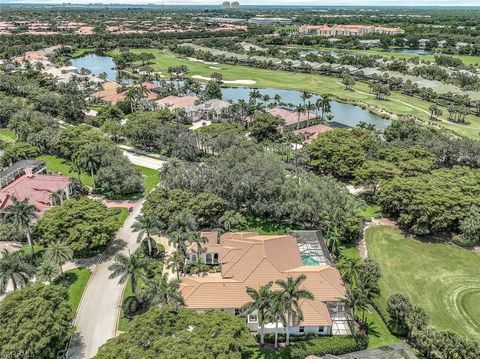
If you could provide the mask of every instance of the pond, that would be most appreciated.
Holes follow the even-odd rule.
[[[131,83],[132,81],[126,77],[121,75],[119,71],[117,70],[114,62],[112,57],[99,55],[95,54],[88,54],[81,57],[77,58],[71,60],[73,66],[77,67],[79,69],[84,68],[90,71],[93,75],[97,77],[102,73],[106,73],[106,78],[111,81],[115,81],[121,83]]]
[[[360,107],[348,104],[332,101],[331,105],[333,117],[333,121],[352,127],[354,127],[362,121],[370,124],[374,124],[378,129],[384,129],[390,124],[389,120],[384,119],[365,110]],[[292,90],[286,90],[270,88],[262,88],[257,90],[264,96],[268,95],[272,100],[275,95],[279,95],[283,103],[295,105],[303,104],[303,100],[301,98],[301,92]],[[223,88],[222,91],[224,100],[231,100],[235,102],[241,99],[248,101],[250,93],[253,89],[247,88]],[[320,97],[314,94],[307,102],[315,103]]]
[[[362,121],[370,124],[374,124],[378,129],[384,129],[389,125],[390,121],[386,120],[367,111],[357,106],[332,101],[331,104],[332,109],[333,121],[352,127],[354,127]],[[91,71],[96,76],[104,72],[107,74],[107,79],[119,82],[118,73],[115,67],[112,57],[90,54],[72,60],[72,64],[79,69],[82,67]],[[269,95],[272,99],[278,94],[284,103],[291,104],[295,106],[303,102],[299,91],[268,88],[260,88],[259,90],[262,95]],[[248,101],[250,93],[253,89],[240,87],[226,87],[222,89],[223,99],[227,101],[230,100],[236,102],[241,99]],[[315,103],[320,96],[313,96],[308,101]],[[119,81],[122,83],[127,83],[132,80],[124,77]]]
[[[395,49],[391,49],[387,52],[397,53],[410,54],[420,55],[424,55],[435,54],[435,52],[430,50],[422,49],[401,49],[397,48]]]

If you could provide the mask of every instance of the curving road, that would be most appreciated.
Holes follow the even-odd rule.
[[[121,302],[124,285],[118,284],[118,279],[109,279],[110,272],[108,268],[113,262],[113,258],[116,253],[132,253],[141,245],[137,240],[138,234],[132,231],[131,226],[135,221],[135,217],[139,215],[143,204],[143,200],[137,203],[122,227],[118,232],[115,239],[95,267],[79,306],[75,322],[76,332],[72,337],[67,355],[68,359],[88,359],[94,357],[100,347],[109,339],[115,337],[117,321],[120,311]]]

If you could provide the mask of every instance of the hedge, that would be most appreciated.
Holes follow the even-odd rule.
[[[291,359],[303,359],[310,355],[322,356],[327,354],[336,355],[340,355],[365,349],[368,347],[368,337],[364,336],[359,336],[355,337],[349,336],[326,336],[296,343],[291,346],[290,353]]]
[[[399,326],[395,325],[388,312],[382,304],[378,299],[379,298],[374,298],[371,303],[373,307],[377,312],[380,316],[383,321],[386,325],[391,334],[392,334],[398,337],[403,337],[407,336],[407,329]]]

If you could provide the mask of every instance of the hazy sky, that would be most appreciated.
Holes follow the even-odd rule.
[[[338,6],[345,5],[370,6],[462,6],[480,6],[480,0],[404,0],[400,1],[396,0],[240,0],[240,4],[249,5],[317,5],[315,6],[330,5]],[[152,3],[157,4],[162,4],[162,0],[71,0],[0,0],[0,3],[60,3],[64,2],[77,3],[117,3],[140,4]],[[164,5],[186,5],[190,4],[201,5],[220,5],[224,0],[163,0]]]

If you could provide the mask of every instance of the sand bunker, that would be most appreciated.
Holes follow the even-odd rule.
[[[209,65],[217,65],[220,63],[216,62],[210,62],[194,58],[190,57],[189,56],[188,60],[193,62],[197,62]]]
[[[226,84],[246,85],[252,85],[256,84],[256,81],[252,80],[223,80],[222,82]],[[207,81],[213,80],[209,77],[206,77],[198,75],[195,75],[191,77],[193,78]]]

